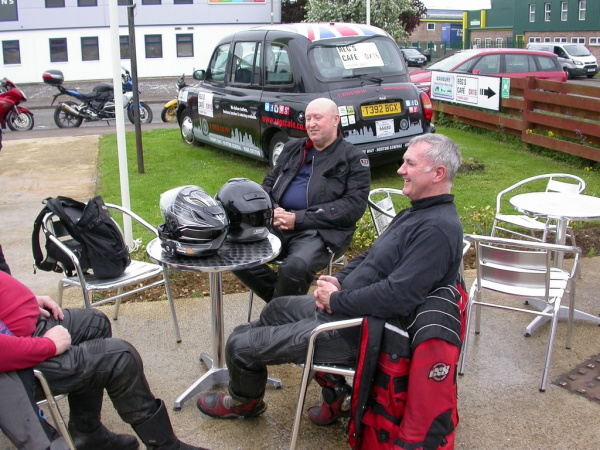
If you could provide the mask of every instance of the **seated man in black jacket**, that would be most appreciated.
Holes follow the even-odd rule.
[[[275,167],[264,177],[263,186],[270,195],[275,206],[274,215],[274,231],[282,241],[282,251],[279,257],[284,260],[276,272],[266,265],[234,272],[238,278],[265,301],[281,296],[306,294],[317,272],[327,266],[332,253],[341,256],[351,241],[357,222],[365,212],[370,185],[370,169],[368,159],[364,153],[343,139],[338,129],[339,117],[336,103],[329,99],[319,98],[308,104],[306,111],[306,126],[308,138],[287,142]]]
[[[228,393],[209,392],[200,395],[197,406],[206,415],[223,418],[259,416],[268,408],[263,400],[267,378],[267,366],[288,363],[304,363],[311,331],[322,323],[366,316],[409,323],[417,310],[434,290],[457,285],[462,257],[462,228],[451,191],[453,179],[461,163],[461,155],[455,144],[447,137],[435,134],[425,134],[412,139],[398,173],[404,180],[403,192],[411,201],[411,207],[398,213],[389,226],[375,241],[371,249],[355,258],[334,277],[320,276],[314,295],[280,297],[270,302],[256,321],[237,327],[229,337],[226,346],[226,362],[230,377]],[[349,413],[346,398],[351,390],[342,376],[317,373],[315,379],[323,388],[324,403],[308,410],[309,419],[319,425],[326,425]],[[358,329],[321,334],[314,360],[315,364],[324,363],[355,364],[359,342]],[[449,410],[456,411],[456,385],[452,376],[436,379],[427,379],[431,366],[423,367],[420,374],[413,376],[411,367],[411,377],[422,386],[427,385]],[[414,423],[416,418],[412,411],[434,411],[432,402],[419,402],[419,389],[413,389],[407,403],[404,424]],[[458,350],[454,345],[450,350],[434,331],[436,347],[436,363],[456,367]],[[436,427],[422,419],[417,427],[425,434]],[[448,307],[452,315],[459,310],[454,297]]]

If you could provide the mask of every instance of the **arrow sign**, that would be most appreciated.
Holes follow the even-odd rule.
[[[490,88],[489,87],[485,89],[481,89],[480,94],[480,95],[487,96],[488,99],[497,94]]]
[[[432,71],[430,95],[432,99],[470,105],[477,107],[499,111],[500,107],[500,96],[496,94],[500,91],[501,78],[490,76],[473,75],[469,74]]]

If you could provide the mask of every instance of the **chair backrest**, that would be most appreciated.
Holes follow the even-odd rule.
[[[477,266],[479,286],[483,280],[499,285],[517,287],[525,289],[544,289],[547,299],[550,285],[551,253],[546,250],[528,250],[502,247],[489,244],[479,244],[477,248],[478,254],[478,262]]]
[[[387,228],[397,213],[396,208],[394,203],[394,199],[405,198],[403,194],[402,190],[390,188],[378,188],[370,191],[368,199],[369,210],[372,217],[375,228],[376,234],[378,236]]]

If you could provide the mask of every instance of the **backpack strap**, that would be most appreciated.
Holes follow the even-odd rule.
[[[35,220],[32,235],[32,250],[34,258],[34,275],[36,272],[36,267],[45,271],[58,271],[58,268],[55,262],[51,262],[45,259],[42,252],[39,239],[39,236],[43,219],[51,211],[46,205],[40,212]],[[43,203],[47,202],[47,198]]]
[[[34,258],[34,274],[36,271],[36,267],[45,271],[53,271],[59,273],[63,271],[56,261],[43,256],[39,240],[39,236],[44,217],[49,213],[53,213],[58,217],[72,237],[77,240],[80,240],[80,235],[73,222],[65,210],[65,207],[77,208],[83,210],[86,204],[67,197],[59,196],[55,198],[48,197],[41,202],[45,205],[38,215],[34,222],[34,226],[32,236],[32,250]],[[49,240],[49,232],[45,231],[46,239]]]

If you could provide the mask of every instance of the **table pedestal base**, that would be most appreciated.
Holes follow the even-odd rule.
[[[213,359],[208,353],[200,353],[200,361],[205,364],[209,370],[175,400],[174,406],[173,410],[177,411],[181,410],[183,403],[203,391],[208,390],[215,386],[224,386],[228,384],[229,380],[229,374],[226,366],[222,367],[213,367]],[[268,377],[267,384],[279,389],[283,388],[281,380],[273,377]]]
[[[538,316],[526,327],[525,336],[528,337],[540,326],[550,321],[550,317],[544,316]],[[574,309],[574,319],[590,321],[600,325],[600,317],[599,317]],[[538,299],[528,298],[527,302],[531,305],[545,312],[549,312],[552,310],[547,308],[546,302]],[[569,307],[565,305],[561,305],[559,311],[559,318],[569,318]]]

